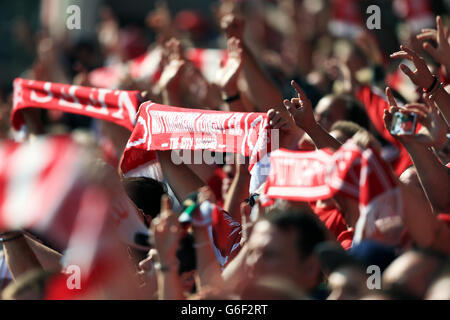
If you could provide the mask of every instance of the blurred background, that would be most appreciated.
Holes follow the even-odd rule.
[[[44,68],[45,60],[57,67],[48,78],[54,82],[72,83],[74,77],[82,70],[90,71],[96,68],[135,58],[144,53],[164,32],[173,33],[189,42],[192,47],[202,48],[225,48],[226,43],[221,36],[219,25],[220,17],[228,11],[238,10],[246,20],[246,36],[249,46],[258,52],[257,57],[266,68],[279,68],[285,76],[290,67],[283,66],[280,60],[287,62],[294,61],[296,69],[314,85],[318,85],[314,72],[322,64],[324,56],[332,56],[333,50],[344,51],[334,40],[355,37],[355,33],[365,29],[365,22],[368,17],[366,9],[369,5],[376,4],[381,8],[381,29],[372,31],[384,53],[390,53],[397,49],[399,42],[406,42],[423,27],[433,27],[435,15],[442,14],[445,20],[450,6],[450,0],[221,0],[169,0],[165,1],[143,0],[38,0],[33,1],[19,0],[14,1],[0,0],[0,99],[5,102],[12,89],[12,80],[18,76],[30,76],[30,71],[38,72]],[[81,30],[67,30],[67,7],[74,4],[81,8]],[[277,81],[277,72],[270,74]],[[300,44],[296,47],[292,40]],[[47,78],[41,74],[40,79]]]

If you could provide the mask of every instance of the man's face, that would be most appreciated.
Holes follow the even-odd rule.
[[[345,120],[345,105],[341,101],[328,97],[324,97],[326,98],[321,99],[318,104],[315,110],[315,119],[325,130],[330,131],[333,124],[340,120]]]
[[[299,256],[297,245],[297,235],[295,231],[287,231],[281,230],[271,224],[267,221],[260,221],[255,226],[248,243],[248,253],[246,263],[250,270],[251,277],[260,278],[263,276],[278,276],[286,278],[296,283],[303,288],[310,289],[303,278],[306,274],[301,271],[305,268]]]

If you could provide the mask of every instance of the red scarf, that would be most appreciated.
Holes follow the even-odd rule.
[[[92,160],[86,150],[75,143],[67,136],[40,137],[31,143],[23,143],[7,142],[0,144],[0,152],[2,159],[0,166],[0,230],[28,229],[44,237],[61,248],[76,248],[72,257],[83,267],[89,269],[92,264],[102,229],[107,221],[112,224],[112,231],[121,242],[138,248],[134,243],[136,233],[146,233],[148,229],[139,218],[138,210],[120,187],[121,185],[118,178],[114,197],[103,188],[105,187],[86,180],[86,167]]]
[[[112,122],[116,124],[124,127],[132,131],[134,127],[136,112],[139,105],[139,91],[125,91],[93,88],[47,82],[28,80],[17,78],[14,82],[14,95],[13,108],[11,116],[11,121],[14,128],[19,130],[24,123],[24,119],[21,110],[28,108],[37,108],[55,110],[87,116]]]
[[[337,193],[358,201],[360,208],[360,216],[355,232],[355,243],[364,238],[373,238],[380,237],[379,225],[402,216],[401,205],[396,182],[394,177],[391,173],[389,167],[376,152],[371,149],[363,150],[356,146],[351,139],[335,153],[322,151],[304,152],[295,152],[283,150],[274,151],[271,155],[271,171],[267,180],[265,192],[268,197],[284,199],[295,201],[310,201],[331,198]],[[387,239],[389,243],[398,241],[398,239]],[[394,237],[397,235],[388,235]]]
[[[155,150],[209,150],[219,152],[239,153],[250,158],[250,164],[257,163],[270,149],[270,133],[266,113],[243,113],[199,110],[171,107],[148,102],[141,106],[136,126],[126,147],[121,165],[122,171],[126,174],[140,167],[145,168],[157,161]]]

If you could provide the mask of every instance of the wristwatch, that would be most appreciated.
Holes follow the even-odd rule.
[[[240,100],[241,97],[239,91],[236,95],[230,96],[223,95],[223,101],[227,103],[231,103],[235,101]]]

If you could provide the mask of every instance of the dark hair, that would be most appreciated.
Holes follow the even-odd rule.
[[[332,131],[338,131],[342,133],[346,140],[350,139],[359,131],[364,128],[359,125],[353,122],[340,120],[340,121],[335,122],[330,129],[330,133]]]
[[[143,177],[139,177],[135,178],[124,178],[122,182],[125,190],[129,197],[135,204],[139,209],[143,210],[144,214],[150,216],[154,219],[160,213],[161,207],[161,199],[164,194],[167,194],[167,190],[166,185],[154,179]]]
[[[353,122],[368,130],[369,128],[369,119],[367,114],[364,108],[361,103],[351,96],[346,94],[341,95],[337,95],[333,98],[337,100],[337,101],[341,101],[345,106],[345,119],[349,121]]]
[[[325,228],[313,213],[301,210],[280,211],[279,209],[273,209],[265,218],[268,222],[274,225],[278,228],[285,231],[294,229],[297,234],[297,246],[300,258],[307,258],[313,253],[316,246],[320,243],[326,241],[326,233]]]

